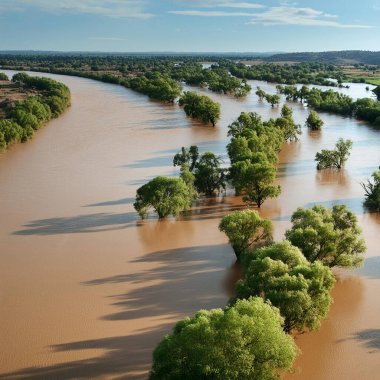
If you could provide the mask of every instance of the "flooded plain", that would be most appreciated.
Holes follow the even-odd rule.
[[[176,175],[177,170],[171,166],[173,156],[181,146],[198,145],[201,151],[214,151],[226,161],[227,127],[242,111],[254,111],[266,118],[279,116],[280,109],[259,102],[253,91],[246,99],[236,99],[201,90],[222,104],[222,117],[216,128],[204,126],[186,117],[182,109],[175,105],[165,105],[121,87],[80,78],[47,75],[68,85],[72,93],[72,105],[66,113],[39,131],[31,142],[14,146],[0,155],[0,346],[0,379],[146,378],[150,367],[152,350],[178,320],[202,308],[224,307],[240,272],[234,264],[234,256],[225,236],[217,228],[220,218],[230,211],[242,207],[241,199],[231,195],[198,201],[191,212],[175,220],[159,221],[153,216],[142,222],[132,208],[136,189],[156,175]],[[378,246],[380,231],[380,215],[363,212],[363,191],[360,185],[380,164],[380,132],[356,120],[321,113],[325,125],[321,132],[311,133],[304,128],[300,142],[285,145],[281,153],[277,182],[283,187],[281,197],[265,202],[260,213],[274,221],[276,239],[281,240],[290,223],[290,217],[297,207],[309,207],[316,203],[328,205],[346,203],[357,213],[368,245],[367,259],[363,268],[350,271],[336,270],[338,280],[333,292],[334,300],[329,316],[319,331],[296,336],[302,353],[297,360],[294,374],[285,375],[286,379],[336,380],[351,379],[378,380],[380,369],[380,252]],[[345,169],[340,172],[316,172],[314,154],[323,148],[332,148],[339,136],[354,140],[353,151]],[[300,103],[289,103],[293,108],[296,121],[303,125],[308,112]],[[252,81],[253,86],[259,85],[266,91],[275,93],[275,85]],[[355,86],[350,96],[365,90]]]

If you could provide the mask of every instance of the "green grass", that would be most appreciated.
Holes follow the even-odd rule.
[[[367,78],[366,83],[378,86],[380,86],[380,78],[375,78],[373,79],[368,79]]]

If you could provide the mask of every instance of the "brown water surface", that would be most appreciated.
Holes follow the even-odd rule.
[[[26,144],[17,145],[0,155],[0,280],[1,284],[0,305],[0,379],[146,378],[151,362],[151,353],[156,344],[172,327],[175,322],[201,308],[224,307],[240,272],[234,264],[234,257],[225,237],[217,228],[220,218],[229,211],[241,207],[241,200],[232,196],[200,200],[189,214],[176,220],[158,221],[154,216],[143,222],[139,221],[132,205],[136,188],[156,175],[174,175],[178,171],[171,166],[172,156],[182,146],[197,144],[202,151],[211,150],[225,157],[226,127],[242,110],[259,112],[265,118],[276,117],[280,111],[259,102],[254,94],[243,100],[207,93],[222,104],[222,120],[216,128],[202,126],[185,117],[183,111],[175,105],[163,105],[121,87],[78,78],[48,75],[67,84],[72,91],[72,107],[62,116],[38,132],[34,139]],[[275,222],[275,239],[282,239],[293,211],[298,207],[321,203],[327,205],[346,203],[358,214],[369,248],[365,266],[357,271],[338,271],[339,280],[334,289],[334,303],[328,318],[317,332],[296,336],[303,353],[297,361],[295,375],[287,375],[286,379],[378,379],[380,370],[380,256],[378,247],[380,227],[380,215],[364,213],[361,205],[363,193],[360,184],[380,163],[380,133],[357,121],[323,113],[326,126],[320,134],[304,131],[300,142],[285,145],[280,155],[278,182],[283,187],[281,196],[264,204],[262,214]],[[339,136],[354,140],[353,152],[345,170],[341,172],[316,172],[313,158],[319,149],[332,147]],[[291,102],[297,122],[303,123],[308,113],[301,104]],[[274,86],[253,81],[268,91],[274,92]]]

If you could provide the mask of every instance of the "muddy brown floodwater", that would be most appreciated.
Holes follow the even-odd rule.
[[[241,200],[232,196],[200,200],[188,215],[162,222],[153,217],[140,222],[132,206],[136,188],[156,175],[172,175],[178,172],[171,167],[172,157],[181,146],[197,144],[202,151],[211,150],[225,156],[227,125],[243,111],[257,111],[265,118],[278,116],[279,110],[259,102],[253,93],[243,100],[208,93],[222,104],[222,119],[216,128],[202,126],[187,118],[178,106],[161,104],[121,87],[79,78],[48,75],[68,85],[72,93],[72,107],[63,115],[38,132],[33,141],[15,146],[0,155],[0,280],[1,284],[0,305],[0,379],[147,378],[153,348],[178,320],[202,308],[224,307],[239,273],[234,263],[234,257],[225,237],[217,228],[220,218],[231,210],[241,207]],[[320,203],[327,205],[346,203],[356,212],[362,225],[369,249],[364,267],[354,271],[337,271],[338,281],[333,292],[335,303],[319,331],[296,337],[303,354],[297,359],[295,374],[285,375],[285,379],[361,379],[374,380],[380,377],[380,260],[379,247],[380,215],[363,212],[361,182],[380,164],[380,132],[354,120],[323,113],[325,127],[321,133],[310,133],[304,129],[300,142],[285,145],[280,155],[278,182],[282,187],[281,196],[264,204],[261,214],[274,220],[276,239],[282,239],[295,208]],[[317,172],[313,160],[318,149],[332,147],[339,136],[354,140],[352,154],[345,170],[340,172]],[[303,123],[308,113],[301,104],[291,102],[297,122]],[[268,91],[274,92],[274,85],[252,82]]]

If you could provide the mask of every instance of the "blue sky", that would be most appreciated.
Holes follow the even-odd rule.
[[[125,52],[160,51],[222,52],[315,51],[356,49],[365,50],[380,50],[380,0],[299,0],[294,2],[290,0],[257,1],[241,0],[0,0],[0,50],[102,51]]]

